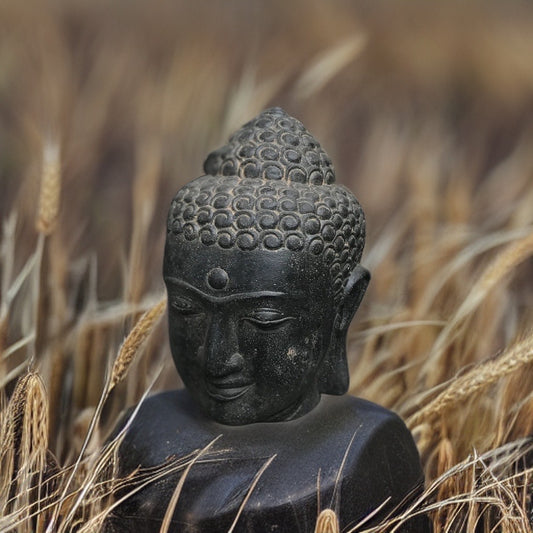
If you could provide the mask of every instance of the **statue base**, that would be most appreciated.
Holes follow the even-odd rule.
[[[242,426],[225,426],[206,418],[198,411],[187,390],[160,393],[147,399],[132,422],[119,451],[120,476],[125,476],[138,468],[149,469],[200,450],[216,440],[196,461],[187,474],[177,503],[169,531],[182,533],[227,532],[234,522],[245,498],[249,496],[235,525],[233,532],[313,532],[319,512],[327,507],[336,511],[342,530],[353,527],[376,509],[382,507],[364,527],[378,523],[397,507],[404,505],[420,492],[424,480],[418,454],[410,433],[397,415],[373,403],[349,396],[323,396],[318,406],[309,413],[295,420],[276,423],[259,423]],[[173,493],[184,471],[184,467],[136,492],[118,507],[109,521],[106,531],[143,533],[158,531]],[[430,531],[426,517],[418,517],[399,531],[422,533]],[[257,480],[258,472],[270,459],[270,463]],[[130,412],[118,427],[116,431],[129,419]]]

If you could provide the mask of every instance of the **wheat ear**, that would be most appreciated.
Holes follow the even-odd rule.
[[[164,298],[143,314],[125,340],[120,349],[117,357],[113,365],[108,391],[109,392],[124,378],[136,355],[141,346],[150,334],[156,323],[166,309],[166,298]]]
[[[449,411],[463,404],[468,399],[481,392],[500,379],[512,373],[533,362],[533,332],[525,339],[510,347],[499,356],[474,367],[464,375],[451,382],[449,386],[434,399],[408,419],[407,424],[411,429],[423,423],[431,421]]]
[[[18,381],[8,406],[6,443],[11,449],[5,457],[3,466],[5,467],[2,492],[9,495],[9,503],[3,512],[11,513],[17,520],[22,520],[20,528],[21,532],[29,531],[30,523],[25,520],[33,513],[37,511],[35,505],[40,506],[42,479],[46,469],[46,463],[48,440],[48,401],[43,383],[39,375],[34,372],[29,372]]]
[[[43,154],[43,162],[41,178],[38,213],[36,221],[36,227],[39,232],[45,235],[49,235],[55,228],[58,216],[60,203],[61,183],[61,175],[60,152],[59,145],[53,142],[45,143]]]
[[[324,509],[319,515],[317,521],[315,529],[315,533],[340,533],[339,521],[335,512],[331,509]]]

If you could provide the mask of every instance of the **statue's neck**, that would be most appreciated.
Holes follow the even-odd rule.
[[[273,415],[268,421],[269,422],[287,421],[296,419],[306,414],[316,407],[320,401],[321,395],[317,391],[317,394],[313,396],[307,397],[303,402],[301,398],[286,408]]]

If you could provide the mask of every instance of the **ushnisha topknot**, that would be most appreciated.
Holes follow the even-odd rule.
[[[335,176],[330,158],[302,124],[279,108],[273,108],[263,112],[232,135],[228,144],[210,154],[203,165],[207,175],[198,178],[183,187],[176,195],[170,207],[167,228],[167,245],[178,244],[181,240],[192,241],[199,240],[203,245],[230,249],[234,247],[244,251],[251,251],[255,249],[302,251],[322,257],[330,272],[335,296],[340,296],[353,268],[360,262],[365,240],[365,220],[363,210],[354,195],[345,187],[335,184]]]
[[[315,185],[331,184],[335,182],[335,175],[331,160],[315,138],[307,130],[301,122],[287,114],[283,109],[276,107],[264,111],[259,115],[244,125],[230,137],[228,144],[210,154],[203,165],[205,173],[214,176],[237,176],[243,178],[261,178],[267,180],[278,180]]]

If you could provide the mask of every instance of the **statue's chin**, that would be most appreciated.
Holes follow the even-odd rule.
[[[312,396],[301,397],[289,404],[277,409],[275,405],[263,405],[261,410],[256,403],[247,402],[247,396],[252,396],[254,391],[253,384],[240,387],[222,389],[207,387],[208,395],[208,402],[204,398],[198,401],[202,411],[206,417],[224,425],[236,426],[257,423],[272,423],[290,421],[302,417],[314,409],[320,401],[321,396],[318,392]]]

